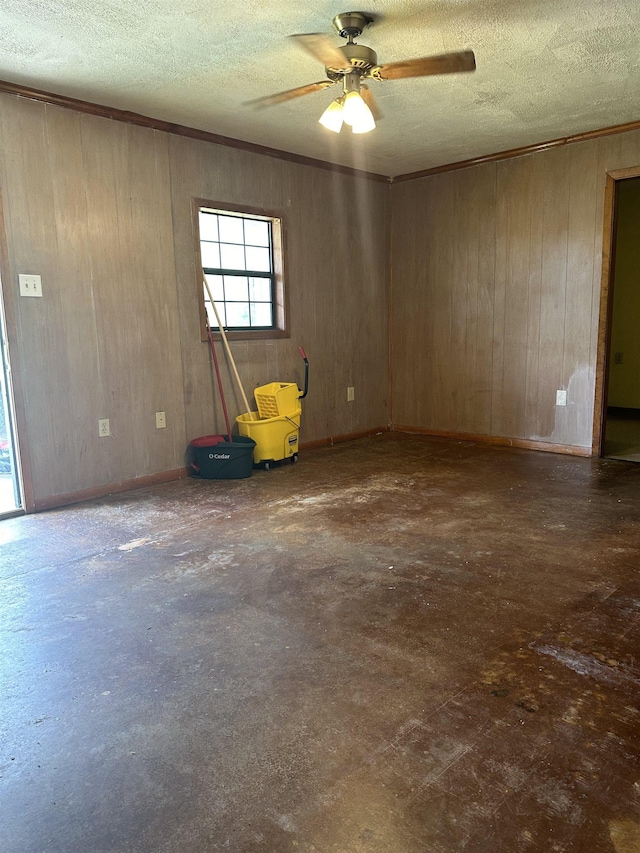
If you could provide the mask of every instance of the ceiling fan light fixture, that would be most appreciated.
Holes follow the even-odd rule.
[[[336,133],[340,133],[344,120],[344,111],[342,103],[342,98],[331,102],[320,118],[319,123],[329,130]]]
[[[345,123],[351,126],[353,133],[360,134],[369,132],[376,127],[375,121],[372,112],[357,91],[350,91],[345,97],[343,113],[343,118]]]

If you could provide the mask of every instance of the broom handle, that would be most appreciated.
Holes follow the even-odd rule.
[[[229,344],[214,301],[206,278],[203,273],[203,281],[213,309],[226,350],[229,359],[237,382],[241,393],[246,410],[250,417],[250,420],[254,420],[253,415],[246,396]]]

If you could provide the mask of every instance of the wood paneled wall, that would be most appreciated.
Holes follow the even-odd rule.
[[[274,379],[302,382],[303,370],[297,347],[303,344],[311,360],[311,390],[304,406],[302,440],[317,440],[385,425],[388,420],[388,185],[189,139],[7,95],[0,95],[0,176],[8,252],[3,289],[11,288],[10,354],[24,404],[20,430],[32,477],[35,506],[55,503],[55,498],[181,468],[189,438],[225,429],[213,384],[208,344],[200,342],[191,205],[192,196],[282,210],[286,221],[288,248],[286,257],[291,339],[231,343],[247,390]],[[18,297],[18,273],[42,275],[43,299]],[[228,402],[232,418],[244,409],[227,372]],[[98,418],[110,418],[112,437],[98,438]],[[155,411],[167,411],[167,429],[155,428]],[[356,385],[356,403],[346,403],[346,385]]]
[[[594,392],[601,276],[604,189],[607,171],[640,164],[640,133],[635,131],[517,158],[433,176],[391,186],[392,273],[391,316],[393,391],[392,416],[394,424],[428,431],[514,438],[585,449],[591,447],[594,412]],[[568,390],[568,407],[555,407],[556,389]]]
[[[175,285],[167,139],[164,134],[3,95],[0,113],[2,140],[2,189],[11,279],[2,285],[13,289],[17,339],[10,352],[24,400],[25,422],[20,425],[27,442],[35,501],[180,467],[184,450],[184,427],[177,297]],[[41,274],[44,298],[18,298],[18,273]],[[98,438],[98,418],[110,418],[111,437]],[[155,430],[156,410],[166,410],[168,429]]]
[[[311,441],[372,429],[388,423],[389,341],[392,349],[393,425],[449,433],[506,437],[586,449],[591,445],[600,294],[604,190],[607,171],[640,165],[640,132],[632,131],[521,157],[388,186],[384,184],[84,114],[9,95],[0,95],[0,175],[7,243],[3,289],[11,288],[10,349],[24,411],[20,425],[37,505],[66,495],[181,468],[190,437],[224,429],[207,344],[200,341],[191,199],[197,197],[281,211],[286,224],[290,339],[231,343],[247,389],[274,380],[303,381],[298,345],[304,346],[311,360],[311,391],[304,405],[302,440]],[[42,275],[44,299],[18,298],[18,272]],[[225,382],[232,418],[244,409],[227,368]],[[97,419],[109,417],[113,436],[98,439]],[[156,431],[154,412],[166,410],[168,429]],[[568,407],[555,407],[555,391],[568,390]],[[356,403],[346,402],[346,386],[356,386]],[[391,244],[391,306],[389,315],[389,240]]]
[[[175,231],[176,278],[179,292],[184,379],[186,391],[186,428],[189,439],[212,429],[214,411],[216,430],[225,430],[216,390],[213,394],[209,347],[200,341],[197,305],[197,284],[190,206],[191,197],[236,203],[282,213],[286,242],[285,281],[288,297],[290,338],[261,341],[232,341],[231,347],[248,396],[254,387],[273,381],[295,381],[302,387],[304,369],[297,347],[304,346],[310,361],[310,392],[303,405],[302,442],[382,427],[388,423],[388,185],[175,136],[170,139],[171,181]],[[225,391],[233,417],[243,410],[242,400],[228,370],[224,369]],[[356,402],[347,404],[346,387],[355,386]]]

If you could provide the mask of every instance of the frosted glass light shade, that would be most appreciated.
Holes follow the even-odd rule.
[[[335,99],[327,108],[319,119],[319,123],[328,129],[336,133],[340,133],[344,119],[344,112],[342,104]]]
[[[371,111],[358,92],[352,91],[347,94],[345,99],[343,111],[343,118],[345,123],[351,125],[353,133],[365,133],[374,129],[376,125]]]

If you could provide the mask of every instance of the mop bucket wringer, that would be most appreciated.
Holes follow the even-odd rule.
[[[253,453],[253,463],[267,469],[271,468],[271,463],[288,459],[295,463],[298,457],[299,435],[302,409],[299,401],[306,396],[308,389],[308,361],[304,350],[300,347],[300,352],[305,364],[305,390],[301,393],[295,383],[273,382],[255,389],[254,394],[258,411],[244,413],[236,418],[239,434],[255,441],[255,447]]]

